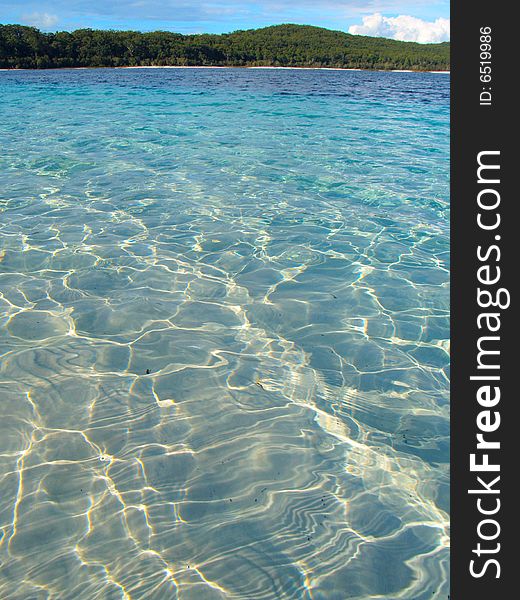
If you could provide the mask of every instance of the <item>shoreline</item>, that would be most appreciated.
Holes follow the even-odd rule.
[[[440,70],[423,71],[415,70],[385,69],[370,69],[354,68],[332,67],[317,67],[253,66],[210,65],[162,65],[158,66],[144,65],[142,66],[122,66],[112,67],[108,66],[100,67],[55,67],[36,69],[14,68],[0,68],[0,72],[51,71],[78,70],[109,69],[185,69],[242,69],[265,70],[312,70],[335,71],[344,71],[390,73],[419,73],[442,74],[451,75],[451,70],[444,71]]]

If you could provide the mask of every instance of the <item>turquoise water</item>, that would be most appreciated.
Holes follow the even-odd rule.
[[[0,598],[13,600],[70,599],[288,600],[443,599],[448,597],[449,325],[449,75],[296,70],[194,69],[100,70],[0,72],[0,310],[1,320],[0,481]]]

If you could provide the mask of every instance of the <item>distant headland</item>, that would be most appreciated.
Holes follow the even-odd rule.
[[[287,24],[223,34],[202,34],[186,35],[165,31],[146,32],[82,29],[71,32],[44,33],[35,28],[19,25],[0,25],[0,69],[93,67],[156,66],[230,66],[321,67],[380,70],[443,71],[450,70],[450,44],[446,42],[437,44],[423,44],[349,34],[313,26]]]

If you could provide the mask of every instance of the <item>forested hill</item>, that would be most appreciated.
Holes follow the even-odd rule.
[[[295,25],[282,25],[218,35],[209,34],[185,35],[162,31],[144,33],[132,31],[110,31],[83,29],[70,32],[44,33],[35,28],[17,25],[0,25],[0,68],[108,67],[123,66],[156,66],[173,65],[337,67],[373,69],[450,70],[450,43],[422,44],[356,35],[311,26]]]

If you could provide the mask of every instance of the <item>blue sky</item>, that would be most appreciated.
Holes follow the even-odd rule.
[[[0,23],[18,23],[34,25],[45,31],[71,30],[83,27],[97,28],[130,29],[145,31],[160,29],[188,33],[219,33],[289,22],[314,25],[371,35],[382,35],[399,39],[416,36],[417,41],[438,41],[449,36],[449,0],[190,0],[0,0]]]

